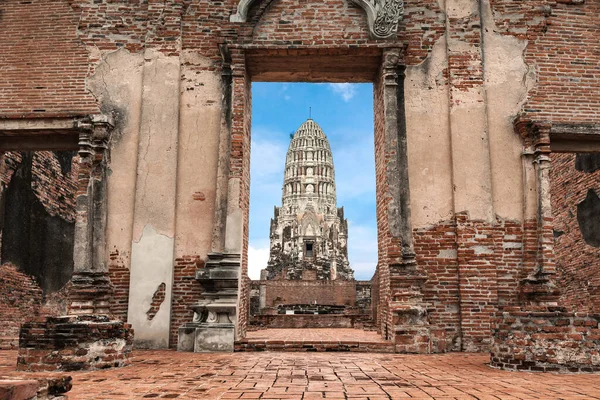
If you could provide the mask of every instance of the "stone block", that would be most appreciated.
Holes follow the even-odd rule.
[[[178,351],[193,352],[195,344],[195,334],[196,330],[192,327],[187,327],[183,326],[178,329],[178,342],[177,349]]]
[[[195,341],[194,352],[234,352],[235,328],[233,324],[202,324],[195,329]]]

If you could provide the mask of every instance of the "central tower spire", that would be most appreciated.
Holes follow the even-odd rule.
[[[321,279],[353,279],[353,272],[349,267],[347,252],[347,220],[344,219],[343,208],[337,208],[334,164],[329,141],[320,126],[313,119],[307,119],[294,134],[287,151],[282,192],[282,207],[275,207],[275,214],[271,222],[271,234],[270,259],[261,279]]]
[[[320,126],[310,118],[302,124],[295,133],[288,148],[284,173],[284,180],[282,200],[283,214],[288,215],[304,212],[309,204],[315,212],[325,215],[336,215],[336,193],[334,164],[329,142]]]

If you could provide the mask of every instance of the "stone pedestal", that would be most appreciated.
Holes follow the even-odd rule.
[[[234,352],[235,328],[233,324],[188,323],[179,328],[178,347],[178,351],[201,352]]]
[[[192,307],[194,311],[193,321],[185,324],[178,329],[178,351],[207,352],[213,351],[226,352],[234,351],[239,272],[241,262],[239,254],[210,253],[204,268],[198,270],[195,277],[202,285],[205,290],[197,304]]]
[[[128,365],[133,341],[133,331],[130,326],[119,320],[111,320],[108,316],[100,315],[73,315],[58,317],[47,317],[43,320],[26,323],[22,325],[20,333],[17,369],[23,371],[59,371],[92,370],[103,369]]]

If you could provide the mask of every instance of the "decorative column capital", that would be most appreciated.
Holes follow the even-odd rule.
[[[515,131],[523,138],[526,147],[530,146],[534,148],[535,153],[550,153],[550,133],[552,129],[552,123],[548,121],[543,121],[531,120],[530,118],[520,115],[515,119],[514,124]]]

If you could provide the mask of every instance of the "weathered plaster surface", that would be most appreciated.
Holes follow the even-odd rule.
[[[513,121],[527,98],[527,94],[534,81],[534,71],[525,64],[524,53],[527,42],[508,35],[499,35],[496,31],[489,0],[484,0],[482,3],[484,72],[491,162],[494,210],[498,216],[508,219],[521,220],[523,216],[523,180],[521,155],[522,151],[522,143],[519,135],[514,132]]]
[[[447,80],[444,76],[444,71],[447,67],[446,46],[445,37],[435,44],[429,57],[420,65],[407,68],[405,83],[405,106],[406,110],[408,151],[412,221],[413,229],[418,229],[448,218],[453,210],[453,203],[450,140],[448,118],[449,98]]]
[[[462,212],[467,211],[472,219],[492,221],[494,217],[492,198],[491,169],[487,125],[487,119],[483,87],[475,86],[468,88],[457,87],[457,83],[451,79],[450,100],[450,122],[454,195],[454,212]],[[473,0],[448,0],[446,4],[448,18],[477,18],[478,10],[478,2]],[[449,54],[473,57],[477,60],[480,49],[472,43],[466,41],[457,36],[455,31],[455,35],[449,35],[447,42],[447,49]],[[451,29],[460,30],[460,26]],[[448,20],[447,24],[453,23]]]
[[[138,150],[138,141],[141,118],[143,55],[130,53],[126,50],[122,49],[118,51],[106,54],[96,69],[94,74],[88,81],[88,87],[99,102],[102,112],[113,117],[116,126],[111,134],[108,191],[107,251],[118,249],[128,269],[132,236]]]
[[[243,213],[242,209],[238,207],[235,201],[229,201],[227,210],[226,225],[225,252],[230,253],[241,254],[243,239]],[[235,177],[228,180],[228,196],[232,199],[240,199],[241,182],[240,178]]]
[[[174,235],[173,221],[175,210],[175,174],[177,166],[177,158],[179,123],[179,82],[180,62],[179,57],[168,57],[158,52],[147,50],[145,56],[143,87],[142,119],[140,130],[138,169],[138,177],[136,191],[136,202],[133,238],[138,241],[146,224],[150,221],[157,231],[170,237]]]
[[[477,12],[478,5],[478,1],[468,0],[448,0],[445,2],[446,8],[446,16],[453,18],[466,18],[473,14]]]
[[[174,239],[158,232],[149,224],[145,227],[140,239],[132,244],[131,275],[131,284],[129,300],[128,321],[135,328],[135,345],[139,347],[158,348],[168,348],[169,339],[171,291],[172,283],[172,272],[173,262],[172,251],[174,244]],[[146,313],[151,307],[153,296],[157,289],[162,283],[166,284],[165,298],[153,318],[149,319]]]
[[[220,122],[222,89],[220,76],[216,72],[198,71],[210,66],[211,61],[191,51],[187,51],[182,54],[180,116],[180,133],[177,180],[177,207],[175,252],[177,257],[191,254],[205,256],[210,251],[214,214]]]
[[[180,57],[167,55],[147,49],[144,55],[143,90],[143,101],[141,107],[141,121],[139,143],[134,218],[128,317],[134,328],[136,345],[155,348],[168,346],[169,337],[171,298],[173,273],[175,225],[176,185],[179,125],[180,73]],[[145,317],[149,306],[146,302],[163,281],[166,285],[166,297],[155,317],[150,321]]]

